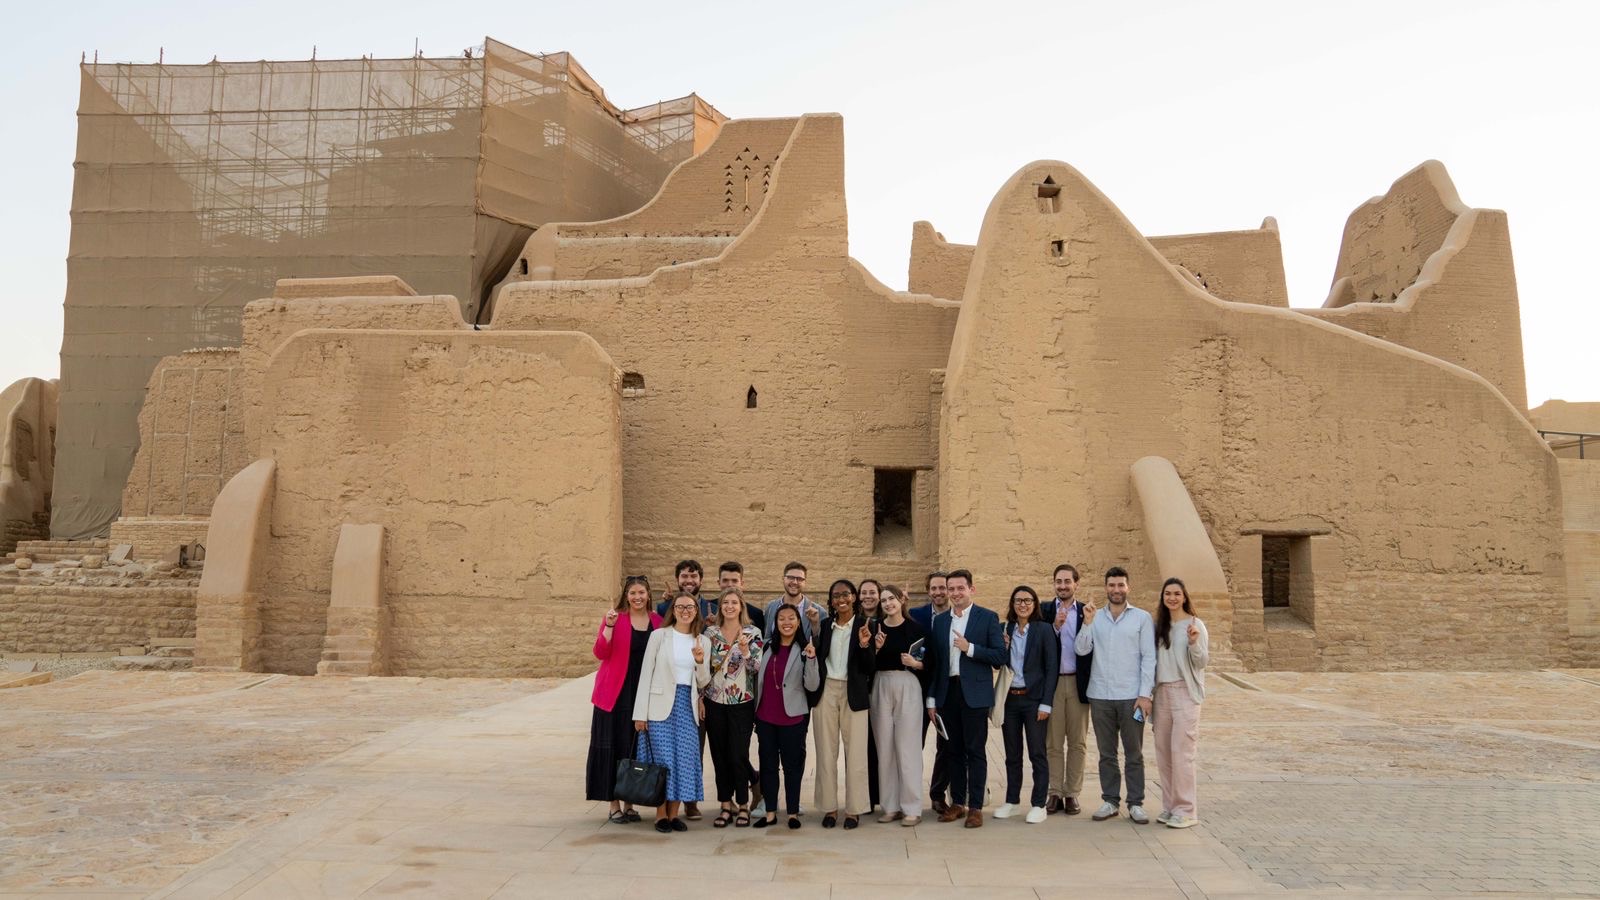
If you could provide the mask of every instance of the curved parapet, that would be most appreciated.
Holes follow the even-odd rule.
[[[1346,224],[1332,288],[1322,308],[1297,310],[1302,313],[1423,352],[1480,374],[1499,389],[1519,410],[1526,409],[1526,388],[1519,305],[1506,213],[1498,210],[1470,208],[1462,202],[1443,164],[1429,159],[1397,180],[1386,194],[1373,198],[1352,212]]]
[[[384,649],[388,616],[384,604],[384,526],[377,524],[346,524],[340,526],[334,555],[325,635],[321,659],[316,666],[317,675],[385,675]]]
[[[0,554],[11,552],[19,541],[47,539],[52,486],[57,410],[58,382],[26,377],[0,391]]]
[[[1479,666],[1505,668],[1558,663],[1568,652],[1565,616],[1547,599],[1564,593],[1557,462],[1517,408],[1483,377],[1431,356],[1283,309],[1221,301],[1182,276],[1088,180],[1064,162],[1028,164],[1003,186],[986,213],[944,376],[939,461],[942,558],[969,567],[982,579],[1016,583],[1049,571],[1066,549],[1078,559],[1125,565],[1135,576],[1135,601],[1153,605],[1163,561],[1148,537],[1128,472],[1144,456],[1170,459],[1210,534],[1229,585],[1264,567],[1264,550],[1240,551],[1261,523],[1326,522],[1307,542],[1337,564],[1316,568],[1313,666],[1449,666],[1466,646]],[[1484,612],[1445,649],[1414,630],[1381,627],[1395,615],[1447,620],[1466,601]],[[1234,592],[1235,619],[1256,608],[1257,598]]]
[[[491,331],[570,330],[592,334],[624,373],[622,401],[627,572],[670,570],[686,545],[718,558],[738,558],[753,574],[752,590],[778,589],[777,577],[797,546],[813,547],[806,562],[820,570],[872,572],[882,579],[919,581],[937,563],[935,461],[930,436],[937,434],[937,370],[944,366],[959,303],[889,290],[849,257],[842,118],[829,113],[801,116],[774,169],[770,193],[747,227],[720,254],[624,279],[524,281],[504,288]],[[692,407],[696,440],[680,440]]]
[[[225,670],[260,671],[260,616],[258,592],[271,521],[277,463],[270,459],[260,459],[247,466],[226,484],[214,503],[206,544],[206,562],[196,600],[196,630],[195,667]]]
[[[1181,577],[1192,591],[1227,594],[1227,585],[1225,575],[1210,538],[1179,473],[1170,461],[1158,456],[1146,456],[1134,462],[1130,471],[1143,514],[1145,533],[1156,557],[1160,578]]]
[[[1213,650],[1226,649],[1232,628],[1233,610],[1227,580],[1213,543],[1175,466],[1167,458],[1148,456],[1135,461],[1130,469],[1133,486],[1140,503],[1146,539],[1155,555],[1158,569],[1152,582],[1174,576],[1183,580],[1199,615],[1207,622]]]
[[[645,276],[659,268],[717,256],[747,228],[771,193],[773,176],[785,146],[799,126],[800,118],[737,119],[726,122],[708,148],[674,168],[652,200],[636,211],[607,220],[585,223],[550,223],[539,228],[528,240],[478,320],[491,321],[505,287],[523,281],[592,280]]]

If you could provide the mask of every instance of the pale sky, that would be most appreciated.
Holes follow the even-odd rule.
[[[15,6],[6,23],[13,38],[0,64],[6,122],[0,155],[7,178],[0,220],[0,278],[5,294],[0,340],[0,387],[20,377],[58,374],[80,52],[113,61],[154,61],[162,47],[172,63],[310,57],[409,56],[416,40],[426,56],[450,56],[491,36],[527,52],[570,51],[623,108],[697,92],[731,117],[837,112],[844,114],[851,252],[888,285],[905,288],[911,222],[927,218],[952,241],[974,242],[984,209],[1007,177],[1034,158],[1061,159],[1081,170],[1147,235],[1254,228],[1268,214],[1278,219],[1292,304],[1319,307],[1327,294],[1345,217],[1425,158],[1443,160],[1467,205],[1508,211],[1521,301],[1529,400],[1600,400],[1592,343],[1600,328],[1588,211],[1600,207],[1600,176],[1594,163],[1600,130],[1600,53],[1592,47],[1600,6],[1591,2],[1150,2],[1140,3],[905,2],[697,3],[351,2],[200,3],[162,0],[140,3],[80,2]]]

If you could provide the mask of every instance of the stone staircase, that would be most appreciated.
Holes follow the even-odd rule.
[[[5,564],[13,563],[17,558],[25,556],[37,563],[53,563],[69,559],[77,560],[86,555],[107,555],[109,551],[108,539],[91,539],[82,541],[66,541],[44,540],[20,541],[15,549],[0,560]]]

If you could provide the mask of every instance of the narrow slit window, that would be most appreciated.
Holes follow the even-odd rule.
[[[1054,182],[1053,178],[1047,175],[1042,182],[1037,185],[1037,197],[1041,213],[1056,213],[1060,211],[1060,186]]]
[[[746,397],[746,409],[756,409],[758,405],[758,394],[756,389],[752,385],[748,389]]]
[[[529,265],[526,258],[519,259],[519,266],[520,274],[525,276],[529,274]]]

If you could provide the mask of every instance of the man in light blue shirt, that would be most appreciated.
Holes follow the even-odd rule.
[[[1150,822],[1142,806],[1145,786],[1142,753],[1143,728],[1151,713],[1155,675],[1156,655],[1153,620],[1147,612],[1128,605],[1128,574],[1122,567],[1112,567],[1105,575],[1106,610],[1085,609],[1083,626],[1079,629],[1074,648],[1078,655],[1094,653],[1087,693],[1099,752],[1099,767],[1103,804],[1091,817],[1098,822],[1117,816],[1121,799],[1119,791],[1125,775],[1129,816],[1137,825]],[[1120,739],[1126,771],[1119,769],[1117,752]]]

